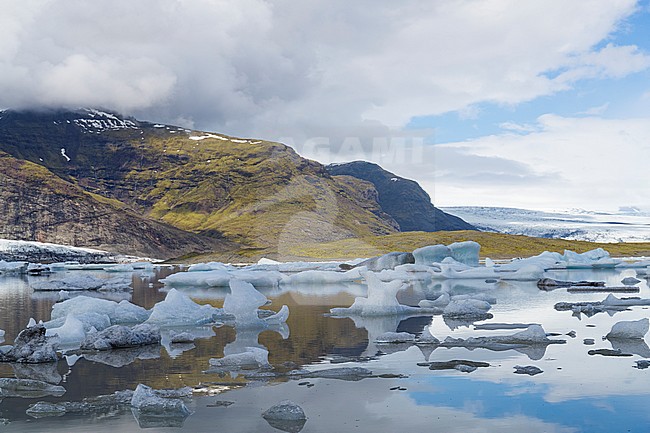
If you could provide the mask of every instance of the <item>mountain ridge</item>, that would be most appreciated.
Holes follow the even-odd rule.
[[[190,130],[185,128],[139,121],[99,110],[46,110],[40,111],[5,111],[0,113],[0,150],[18,161],[24,160],[45,168],[51,175],[94,196],[94,201],[111,200],[115,211],[122,212],[119,208],[199,237],[194,240],[207,244],[226,240],[245,256],[260,254],[281,256],[290,244],[308,242],[322,242],[358,236],[388,234],[396,231],[394,221],[387,216],[373,213],[374,203],[371,195],[365,197],[360,192],[371,187],[360,180],[336,181],[320,163],[302,158],[292,149],[282,144],[261,140],[236,138],[221,134]],[[13,208],[3,223],[18,240],[38,240],[19,222],[19,210]],[[188,248],[179,248],[180,255],[188,253]],[[97,242],[78,246],[97,247]],[[50,197],[54,203],[62,197]],[[4,197],[5,202],[13,201],[11,197]]]
[[[429,196],[415,181],[398,176],[384,169],[376,164],[365,161],[355,161],[347,163],[330,164],[326,168],[333,176],[342,175],[352,176],[369,182],[373,184],[378,193],[378,200],[381,210],[394,218],[402,232],[421,231],[427,232],[465,230],[477,230],[474,226],[457,217],[444,212],[433,205]]]

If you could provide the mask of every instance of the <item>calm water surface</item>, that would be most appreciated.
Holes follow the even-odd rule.
[[[441,316],[366,318],[335,318],[325,315],[332,307],[349,306],[355,297],[366,294],[363,285],[286,287],[261,291],[272,300],[271,310],[288,304],[290,312],[286,330],[238,333],[229,326],[201,328],[202,337],[191,346],[166,348],[160,346],[117,351],[53,365],[27,366],[0,364],[0,377],[34,377],[64,386],[65,396],[34,399],[6,398],[0,403],[0,416],[9,422],[0,426],[0,432],[127,432],[143,430],[129,410],[85,416],[69,415],[54,418],[34,419],[24,413],[35,401],[72,401],[136,387],[140,382],[156,388],[176,388],[210,382],[219,384],[220,395],[194,397],[188,405],[193,412],[179,428],[153,428],[148,431],[233,432],[277,432],[259,414],[284,398],[300,403],[308,418],[302,432],[430,432],[650,432],[650,371],[634,368],[636,360],[650,358],[650,350],[644,341],[614,344],[633,357],[588,356],[589,349],[612,348],[612,343],[601,339],[617,321],[650,317],[647,307],[633,307],[628,311],[577,318],[569,312],[554,311],[553,304],[562,301],[603,300],[605,293],[572,294],[562,289],[549,292],[540,291],[533,282],[488,284],[481,281],[439,281],[428,285],[419,285],[399,294],[400,301],[412,305],[445,289],[453,294],[488,292],[499,300],[491,311],[495,318],[483,323],[537,323],[567,342],[542,348],[502,351],[432,348],[403,345],[380,345],[374,341],[383,332],[396,331],[419,334],[427,324],[437,338],[513,334],[516,330],[475,330],[472,324],[445,320]],[[379,374],[403,375],[399,378],[369,378],[357,381],[327,379],[250,381],[240,376],[202,373],[209,367],[208,360],[250,345],[269,349],[269,361],[276,369],[360,366]],[[46,277],[13,278],[0,276],[0,329],[6,330],[5,340],[10,342],[31,318],[48,321],[57,294],[33,293],[29,284]],[[170,272],[162,270],[163,274],[134,275],[134,291],[107,295],[110,300],[128,299],[149,309],[166,295],[156,280]],[[552,271],[547,276],[567,280],[600,280],[617,287],[624,276],[633,276],[635,271]],[[468,374],[453,370],[435,371],[416,365],[426,361],[446,361],[454,359],[489,362],[490,366]],[[221,306],[227,289],[185,289],[186,293],[198,302]],[[535,376],[513,374],[515,365],[535,365],[544,371]],[[644,279],[638,295],[616,295],[650,297],[650,289]],[[229,407],[215,406],[217,399],[233,402]],[[585,345],[583,339],[595,339],[595,345]],[[576,338],[564,335],[575,330]]]

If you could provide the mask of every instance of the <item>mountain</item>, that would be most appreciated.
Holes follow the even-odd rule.
[[[171,257],[196,251],[207,251],[229,244],[223,240],[206,239],[153,220],[143,218],[118,201],[87,192],[75,184],[60,179],[45,167],[23,160],[18,160],[0,151],[0,238],[49,242],[68,245],[91,246],[101,249],[110,249],[142,256]]]
[[[127,254],[143,254],[170,257],[208,251],[233,251],[239,256],[249,257],[262,254],[280,257],[290,245],[395,233],[397,223],[380,210],[368,183],[357,179],[332,177],[321,164],[302,158],[292,149],[279,143],[239,138],[141,121],[100,110],[84,109],[73,111],[0,111],[0,151],[2,155],[2,191],[0,197],[0,237],[23,240],[52,242],[114,250]]]
[[[381,211],[389,215],[398,223],[400,231],[404,232],[415,231],[423,231],[428,232],[462,230],[476,230],[476,228],[460,218],[446,213],[434,207],[428,194],[422,189],[418,183],[412,180],[405,179],[383,169],[379,165],[363,161],[356,161],[342,164],[332,164],[327,167],[328,172],[335,177],[344,176],[349,176],[372,183],[376,190]]]
[[[523,235],[542,238],[551,238],[609,243],[616,242],[648,242],[650,238],[650,214],[628,208],[624,208],[617,212],[596,212],[577,209],[561,211],[540,211],[514,208],[492,207],[447,207],[443,209],[447,212],[456,215],[472,223],[482,230],[517,235]]]

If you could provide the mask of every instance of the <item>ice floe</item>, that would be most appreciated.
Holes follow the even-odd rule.
[[[114,325],[101,331],[89,332],[81,344],[81,350],[96,350],[100,351],[121,348],[131,348],[135,347],[155,344],[159,344],[161,340],[160,330],[156,327],[148,324],[142,324],[130,327],[119,325]]]
[[[201,305],[194,302],[186,295],[175,289],[171,289],[164,300],[155,304],[151,311],[150,316],[146,319],[146,323],[169,327],[174,326],[197,326],[215,322],[223,315],[221,310],[210,305]]]
[[[647,317],[636,321],[620,321],[613,325],[611,331],[606,336],[607,339],[643,339],[647,333],[650,327],[650,321]]]
[[[46,336],[46,328],[41,324],[36,324],[30,321],[30,326],[20,332],[14,341],[14,346],[4,346],[0,347],[0,362],[37,363],[43,363],[54,362],[58,360],[58,356],[55,350],[54,341],[51,337]]]
[[[334,308],[330,310],[331,314],[336,315],[352,315],[371,316],[394,315],[414,313],[421,311],[420,308],[403,305],[399,303],[396,297],[397,293],[407,287],[401,280],[397,280],[389,282],[382,282],[373,272],[366,272],[364,277],[368,285],[368,293],[367,297],[356,297],[352,306],[345,308]]]

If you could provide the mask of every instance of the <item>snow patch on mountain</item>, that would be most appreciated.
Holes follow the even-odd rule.
[[[131,120],[121,118],[114,114],[94,109],[83,109],[84,117],[79,118],[72,121],[76,126],[81,128],[86,132],[100,132],[106,130],[135,129],[139,129],[137,123]]]
[[[650,242],[650,214],[635,208],[625,208],[618,212],[598,212],[579,209],[548,211],[540,211],[514,208],[492,207],[468,207],[445,207],[440,209],[446,212],[461,218],[483,231],[487,231],[547,238],[558,238],[570,240],[580,240],[611,243],[622,242]]]

